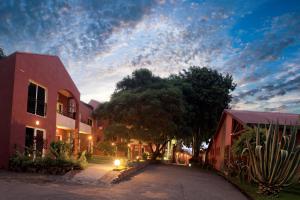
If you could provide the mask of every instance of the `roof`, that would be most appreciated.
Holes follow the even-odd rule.
[[[212,139],[209,144],[208,149],[209,150],[216,136],[220,129],[227,114],[231,115],[233,119],[238,120],[241,124],[245,125],[250,124],[264,124],[277,123],[280,125],[293,125],[300,126],[300,115],[298,114],[287,113],[273,112],[261,112],[255,111],[237,110],[225,109],[222,114],[218,124],[218,126],[215,133],[212,138]]]
[[[298,114],[285,113],[275,112],[259,112],[255,111],[235,110],[231,110],[227,109],[223,112],[232,115],[232,117],[244,124],[262,124],[277,123],[280,125],[300,125],[300,115]]]
[[[91,100],[89,101],[91,102],[87,103],[95,109],[99,108],[98,107],[101,103],[100,102],[93,99]]]
[[[82,101],[80,101],[81,104],[93,110],[93,106],[91,106],[91,105],[86,103]]]

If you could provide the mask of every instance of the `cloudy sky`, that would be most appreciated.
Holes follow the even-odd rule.
[[[141,67],[148,68],[158,75],[167,76],[171,73],[175,73],[191,65],[208,66],[221,72],[232,74],[238,86],[234,92],[233,108],[240,109],[274,111],[300,113],[300,1],[296,0],[240,0],[201,1],[169,0],[155,0],[151,1],[143,0],[90,0],[48,1],[0,0],[0,45],[8,55],[15,51],[25,51],[59,55],[81,92],[83,101],[88,101],[92,98],[101,101],[108,100],[115,87],[116,82],[136,69]]]

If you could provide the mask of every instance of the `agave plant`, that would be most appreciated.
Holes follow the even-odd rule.
[[[274,125],[270,124],[268,129],[266,131],[266,140],[261,143],[259,133],[260,135],[259,127],[254,129],[256,129],[256,142],[255,146],[251,145],[249,141],[246,142],[247,146],[244,150],[242,154],[248,152],[249,164],[249,174],[251,179],[259,185],[258,192],[267,195],[278,195],[282,188],[290,185],[295,181],[297,181],[297,174],[299,171],[300,151],[300,147],[296,145],[297,127],[291,127],[288,132],[285,126],[281,132],[278,124]]]

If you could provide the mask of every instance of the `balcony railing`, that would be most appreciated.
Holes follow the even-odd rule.
[[[64,116],[74,119],[76,119],[76,112],[63,111],[57,110],[57,114],[58,113]]]

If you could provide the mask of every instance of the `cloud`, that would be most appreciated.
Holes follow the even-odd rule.
[[[134,1],[135,0],[127,1],[118,0],[114,1],[98,1],[94,0],[90,1],[62,1],[64,2],[48,1],[47,3],[40,1],[26,1],[19,3],[16,1],[11,0],[0,3],[0,20],[1,18],[0,30],[1,36],[0,43],[10,42],[11,46],[7,51],[21,50],[60,55],[66,62],[70,59],[81,60],[83,56],[87,60],[94,56],[95,53],[103,51],[111,47],[104,42],[115,32],[128,27],[133,27],[142,19],[145,14],[149,13],[154,2],[150,0]],[[9,41],[2,40],[9,37]]]
[[[203,66],[208,66],[221,72],[232,74],[238,86],[233,94],[234,98],[232,104],[233,108],[260,110],[281,110],[285,109],[294,112],[299,111],[300,103],[287,98],[298,98],[290,94],[299,93],[300,55],[300,17],[299,12],[293,12],[283,8],[281,12],[275,12],[270,8],[263,13],[257,12],[266,1],[234,1],[230,3],[222,1],[146,0],[84,1],[75,0],[59,1],[20,1],[8,0],[0,2],[0,45],[9,53],[17,50],[53,54],[60,56],[81,92],[83,99],[87,101],[91,98],[102,100],[108,100],[115,87],[116,83],[134,70],[143,67],[152,70],[155,74],[166,77],[192,65]],[[244,23],[242,27],[238,25]]]

